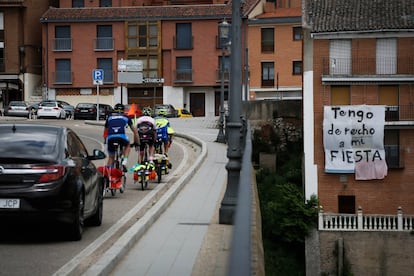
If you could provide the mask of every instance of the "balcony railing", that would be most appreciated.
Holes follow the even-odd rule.
[[[114,83],[114,71],[110,70],[105,70],[104,72],[104,76],[103,83],[105,84],[109,84]]]
[[[414,57],[410,56],[409,57],[387,58],[379,58],[381,59],[372,58],[322,58],[322,75],[341,75],[345,76],[366,75],[414,75]]]
[[[194,39],[195,38],[191,37],[191,40],[176,39],[178,38],[175,36],[174,35],[173,40],[174,49],[179,50],[189,50],[193,49],[194,41],[193,43]]]
[[[111,37],[100,37],[95,39],[94,44],[95,51],[112,51],[114,48],[114,39]]]
[[[224,70],[224,72],[223,77],[225,82],[228,82],[230,78],[230,73],[229,69],[228,69]],[[221,70],[216,70],[216,82],[221,82],[222,74],[221,75]]]
[[[398,209],[397,215],[387,215],[375,214],[363,215],[362,209],[358,209],[357,214],[344,214],[324,213],[322,209],[319,213],[319,230],[324,231],[414,231],[414,216],[410,215],[403,215],[402,209]]]
[[[192,82],[193,69],[177,69],[174,73],[175,76],[174,81],[175,82]]]
[[[404,161],[403,163],[404,157],[404,149],[403,149],[398,145],[384,145],[386,161],[388,168],[404,168]]]
[[[53,50],[56,51],[72,51],[72,39],[70,38],[55,38],[53,41],[54,45]]]
[[[72,71],[57,71],[53,73],[53,79],[55,84],[71,84],[72,82]]]
[[[388,121],[414,121],[414,105],[401,105],[397,106],[388,106],[386,107],[385,116],[385,120]]]

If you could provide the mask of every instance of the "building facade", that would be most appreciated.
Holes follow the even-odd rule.
[[[261,11],[249,14],[248,33],[248,43],[249,89],[249,95],[248,100],[279,99],[279,100],[302,99],[302,55],[301,0],[294,1],[272,1],[261,3]]]
[[[413,258],[408,243],[404,243],[402,239],[411,239],[410,233],[413,229],[414,208],[413,201],[414,158],[411,152],[414,146],[414,6],[412,1],[399,0],[389,1],[361,0],[357,1],[304,0],[303,20],[304,39],[303,50],[304,69],[303,80],[304,146],[304,186],[306,197],[318,196],[320,209],[317,233],[308,239],[316,245],[307,253],[307,266],[313,268],[311,275],[322,274],[343,274],[345,263],[354,275],[400,274],[412,270],[413,264],[406,259]],[[397,249],[387,245],[407,244]],[[365,239],[377,238],[365,245]]]
[[[41,31],[41,27],[39,23],[39,17],[56,1],[42,0],[23,0],[5,1],[0,1],[0,102],[0,108],[2,108],[12,100],[23,100],[27,101],[41,99],[43,91],[43,82],[42,77],[43,73],[42,66],[42,56],[44,49],[42,48]],[[33,98],[29,97],[36,96]]]
[[[80,101],[91,102],[97,101],[113,105],[119,102],[126,104],[137,103],[140,107],[151,106],[157,103],[167,103],[179,107],[186,107],[196,116],[218,116],[220,101],[220,63],[223,58],[218,35],[218,27],[220,22],[231,19],[231,6],[224,2],[206,3],[198,1],[190,2],[194,5],[181,5],[189,2],[113,1],[62,1],[59,8],[50,8],[41,18],[43,38],[46,53],[45,60],[46,75],[45,80],[48,99],[63,98],[68,102],[75,104]],[[124,61],[142,61],[142,67],[138,73],[118,66]],[[97,68],[104,70],[104,78],[102,84],[94,85],[92,73]],[[120,75],[128,77],[120,79]],[[246,3],[245,10],[250,5]],[[227,91],[228,80],[225,87]]]

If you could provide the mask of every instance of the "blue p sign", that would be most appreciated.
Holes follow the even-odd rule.
[[[93,80],[94,84],[102,84],[104,77],[104,70],[102,69],[94,69],[93,72]]]

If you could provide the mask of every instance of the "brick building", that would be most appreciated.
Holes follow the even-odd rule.
[[[43,40],[47,54],[45,61],[48,98],[60,97],[74,104],[80,101],[93,102],[97,100],[97,86],[92,84],[92,71],[96,68],[104,69],[104,77],[103,84],[99,86],[99,102],[113,104],[118,102],[129,103],[136,103],[140,106],[152,106],[156,103],[168,103],[178,107],[186,107],[196,116],[213,116],[218,114],[220,89],[220,80],[219,67],[221,52],[218,36],[218,25],[222,20],[231,18],[231,6],[223,2],[208,3],[194,1],[187,5],[188,1],[161,2],[147,1],[67,1],[61,0],[59,8],[51,8],[42,16]],[[139,60],[143,62],[142,82],[119,83],[118,64],[120,60]]]
[[[304,71],[303,78],[304,149],[304,183],[306,198],[317,195],[321,207],[319,215],[318,231],[308,239],[307,267],[310,275],[328,274],[341,275],[345,268],[356,275],[377,275],[383,273],[391,275],[401,275],[413,270],[413,264],[408,259],[412,258],[410,243],[402,241],[411,239],[409,232],[413,230],[414,216],[413,194],[414,160],[412,152],[414,145],[414,6],[412,1],[342,0],[305,0],[303,18],[304,41],[303,48]],[[398,249],[392,244],[401,244]]]
[[[11,0],[6,1],[0,1],[0,99],[0,108],[2,108],[12,100],[24,100],[29,101],[29,95],[33,95],[42,97],[42,89],[43,85],[42,76],[42,56],[43,50],[41,36],[41,27],[39,23],[40,16],[56,1],[44,0]]]
[[[301,0],[290,1],[264,2],[259,12],[249,14],[248,41],[249,87],[249,100],[274,99],[302,99],[302,51],[301,4]]]

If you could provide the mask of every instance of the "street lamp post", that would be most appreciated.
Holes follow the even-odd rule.
[[[219,215],[219,224],[233,224],[234,220],[234,215],[236,210],[240,176],[242,152],[241,145],[241,131],[243,125],[241,115],[242,95],[242,45],[241,40],[242,34],[241,29],[242,25],[241,18],[241,0],[232,0],[232,7],[231,42],[230,77],[229,113],[229,118],[226,123],[228,149],[227,150],[227,156],[229,160],[226,166],[228,172],[227,185],[225,193],[220,206]]]
[[[224,106],[224,79],[225,63],[224,58],[225,60],[225,47],[227,46],[229,37],[230,24],[224,19],[219,25],[219,40],[222,51],[220,68],[221,78],[220,104],[220,111],[219,109],[220,114],[219,121],[219,131],[218,135],[216,139],[216,142],[222,143],[226,143],[226,140],[224,132],[224,111],[225,113]]]

